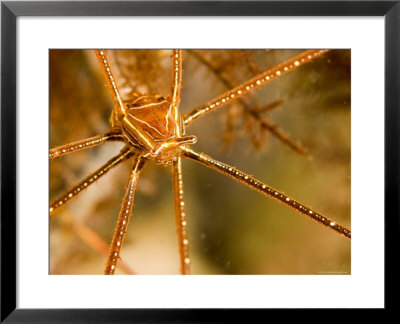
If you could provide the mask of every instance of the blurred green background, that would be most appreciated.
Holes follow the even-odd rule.
[[[246,97],[244,101],[229,105],[196,121],[186,129],[186,133],[198,136],[198,142],[192,148],[232,165],[296,199],[341,224],[350,228],[351,176],[351,54],[349,50],[332,50],[319,58],[277,79]],[[350,241],[285,207],[232,180],[186,159],[183,166],[192,274],[351,274]],[[50,220],[50,274],[102,274],[106,259],[104,253],[112,237],[131,163],[127,161],[111,171],[72,201],[58,210]],[[50,148],[104,132],[109,129],[108,119],[112,109],[111,97],[94,53],[88,50],[50,50]],[[151,161],[145,167],[139,181],[133,213],[121,254],[126,269],[117,269],[117,275],[132,272],[139,274],[179,274],[179,262],[170,168],[157,165]],[[302,52],[302,50],[187,50],[183,52],[183,86],[180,109],[185,113],[224,92],[229,85],[235,86],[260,73]],[[107,52],[123,98],[128,101],[132,91],[169,95],[171,75],[170,50],[153,51],[122,50]],[[50,202],[120,151],[123,145],[119,143],[107,143],[99,147],[67,156],[50,162]],[[309,156],[299,154],[261,128],[259,122],[247,112],[254,109],[261,117],[277,125],[295,142],[307,149]],[[86,242],[92,235],[102,240],[94,244]]]

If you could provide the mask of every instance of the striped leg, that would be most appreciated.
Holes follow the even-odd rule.
[[[132,150],[126,147],[120,151],[120,153],[108,161],[101,167],[97,170],[84,179],[79,183],[61,196],[52,202],[49,209],[50,216],[53,215],[56,209],[60,207],[76,196],[85,189],[105,174],[111,169],[127,159],[133,154]]]
[[[105,243],[103,239],[93,230],[84,224],[78,222],[74,222],[73,225],[75,232],[79,238],[95,251],[101,254],[107,258],[109,250],[108,252],[109,247],[107,243]],[[119,264],[120,269],[124,271],[127,274],[134,275],[135,273],[129,266],[120,259]]]
[[[245,173],[244,173],[233,167],[213,159],[210,157],[202,153],[197,153],[190,149],[183,146],[183,149],[184,156],[229,177],[238,182],[243,184],[252,189],[289,207],[299,213],[336,232],[337,233],[342,235],[349,239],[351,238],[351,231],[345,227],[328,218],[320,213],[310,208],[279,191],[261,182],[255,178]]]
[[[254,118],[259,121],[261,128],[268,131],[279,140],[284,144],[298,153],[304,155],[308,155],[307,150],[300,144],[302,143],[297,143],[293,140],[282,130],[277,125],[273,123],[268,119],[261,116],[261,113],[270,110],[277,108],[283,104],[283,100],[278,100],[271,103],[257,110],[253,109],[244,98],[239,98],[239,100],[248,114]],[[189,53],[207,67],[222,83],[228,90],[234,88],[230,81],[221,74],[218,70],[214,68],[212,64],[197,53],[195,51],[189,50]],[[232,142],[233,125],[231,116],[228,113],[228,125],[227,136],[226,138],[228,143]],[[252,137],[251,133],[249,137]]]
[[[110,130],[110,131],[93,137],[81,140],[75,142],[60,146],[50,149],[49,154],[49,159],[51,160],[55,158],[60,157],[67,154],[72,153],[94,147],[104,143],[108,141],[123,141],[122,135],[119,131],[115,130]]]
[[[184,196],[184,190],[183,186],[181,158],[180,157],[175,161],[173,162],[172,169],[173,188],[174,194],[175,215],[176,225],[176,229],[178,237],[178,241],[180,258],[180,270],[181,274],[190,274],[190,266],[189,249],[187,233],[187,225],[185,209]]]
[[[101,67],[108,86],[110,90],[114,104],[114,109],[118,117],[122,117],[126,115],[126,108],[123,102],[121,97],[109,63],[106,52],[103,48],[98,50],[94,50],[97,57],[99,63]]]
[[[184,116],[184,124],[187,125],[191,124],[194,120],[203,116],[207,113],[211,112],[221,107],[226,104],[231,102],[272,81],[304,64],[305,64],[326,53],[329,50],[307,50],[299,55],[265,72],[258,75],[236,87],[222,94],[216,98],[211,100],[203,105],[194,109],[194,110]]]
[[[177,121],[176,129],[177,131],[177,136],[180,137],[181,135],[180,123],[178,121],[180,120],[178,106],[179,108],[180,95],[182,79],[182,50],[172,50],[172,71],[171,102],[171,106],[173,110],[174,120]]]
[[[115,271],[118,262],[120,251],[127,229],[134,201],[134,196],[140,172],[144,165],[145,159],[138,155],[133,156],[133,165],[132,170],[129,176],[124,197],[122,203],[111,245],[109,255],[107,259],[106,266],[103,274],[109,275],[113,275]]]

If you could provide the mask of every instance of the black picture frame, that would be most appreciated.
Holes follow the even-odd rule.
[[[397,305],[395,294],[399,282],[394,263],[397,258],[400,234],[399,207],[399,154],[400,64],[400,0],[394,1],[128,1],[122,2],[100,1],[27,1],[5,1],[1,3],[1,322],[10,323],[78,323],[99,322],[103,323],[154,322],[177,322],[181,323],[202,322],[236,322],[238,312],[242,313],[253,312],[250,317],[257,318],[263,310],[238,310],[216,309],[212,310],[176,309],[21,309],[16,307],[17,296],[16,291],[16,166],[17,162],[16,151],[17,126],[16,121],[16,43],[17,39],[16,20],[19,16],[380,16],[385,18],[385,310],[393,310]]]

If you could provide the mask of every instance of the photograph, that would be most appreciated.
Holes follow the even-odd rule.
[[[391,1],[226,1],[86,1],[24,2],[14,0],[1,2],[2,42],[1,61],[2,205],[2,297],[0,322],[130,323],[135,322],[225,322],[277,310],[393,309],[396,304],[391,297],[397,277],[390,263],[393,247],[398,247],[397,205],[399,160],[399,0]]]
[[[351,275],[351,50],[342,48],[250,49],[127,49],[49,49],[49,275],[345,275]]]

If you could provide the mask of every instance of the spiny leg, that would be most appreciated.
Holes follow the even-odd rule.
[[[308,155],[307,150],[299,143],[297,143],[293,140],[282,130],[275,124],[270,121],[269,119],[261,117],[261,113],[265,111],[271,110],[280,106],[283,102],[282,100],[278,100],[257,110],[251,107],[249,103],[245,101],[243,97],[237,98],[239,99],[245,110],[248,114],[260,123],[261,128],[268,131],[279,140],[286,145],[298,153],[304,155]],[[190,50],[189,49],[189,53],[208,68],[222,83],[227,89],[235,88],[230,81],[226,78],[208,61],[200,55],[194,51]],[[232,120],[228,119],[228,128],[233,126]]]
[[[114,104],[114,108],[118,116],[124,116],[126,113],[126,108],[123,102],[118,89],[116,82],[112,73],[106,53],[104,49],[99,50],[94,50],[104,74],[107,84],[111,92],[112,97]]]
[[[172,76],[171,99],[171,104],[173,111],[174,119],[177,123],[176,128],[176,134],[179,138],[181,136],[181,132],[179,120],[180,120],[178,106],[179,108],[180,95],[182,79],[182,50],[172,50]]]
[[[81,140],[75,142],[60,146],[50,149],[49,154],[49,159],[51,160],[55,158],[60,157],[67,154],[72,153],[94,147],[102,144],[108,141],[122,141],[124,140],[120,131],[116,129],[113,129],[105,133],[89,138]]]
[[[318,57],[326,53],[329,50],[307,50],[299,55],[263,73],[258,75],[236,87],[222,94],[216,98],[211,100],[203,105],[194,109],[194,110],[184,116],[184,124],[187,125],[191,124],[194,120],[203,116],[207,113],[216,110],[224,105],[233,101],[258,88],[283,75],[288,72],[292,71],[298,67],[309,62]]]
[[[109,275],[113,275],[115,271],[119,257],[121,248],[125,235],[133,205],[134,201],[134,196],[140,172],[142,169],[146,160],[146,159],[139,155],[134,155],[133,160],[133,166],[130,174],[128,180],[124,197],[122,203],[117,222],[114,234],[112,240],[109,254],[104,272],[104,274]]]
[[[173,186],[175,211],[176,229],[178,237],[178,241],[180,258],[180,270],[181,274],[190,274],[190,266],[189,249],[187,233],[187,225],[185,209],[184,196],[184,192],[182,174],[182,160],[180,156],[176,161],[173,162],[172,169]]]
[[[53,215],[56,209],[60,207],[76,196],[90,185],[96,181],[105,174],[111,169],[127,159],[134,153],[130,148],[126,147],[121,150],[120,153],[108,161],[101,167],[97,170],[88,176],[75,186],[58,198],[51,203],[49,211],[50,212],[50,216]]]
[[[198,153],[186,147],[182,147],[184,156],[197,162],[207,167],[217,171],[225,175],[270,198],[272,198],[302,214],[322,225],[350,239],[351,237],[351,231],[345,227],[336,223],[336,222],[295,200],[281,192],[265,184],[253,177],[240,171],[232,166],[223,163],[213,159],[210,157],[202,153]]]
[[[109,247],[99,235],[93,230],[84,224],[78,222],[74,222],[73,227],[76,234],[79,238],[95,251],[102,255],[106,257],[108,256],[108,252]],[[124,262],[120,258],[119,263],[119,267],[127,274],[135,274],[135,272]]]

